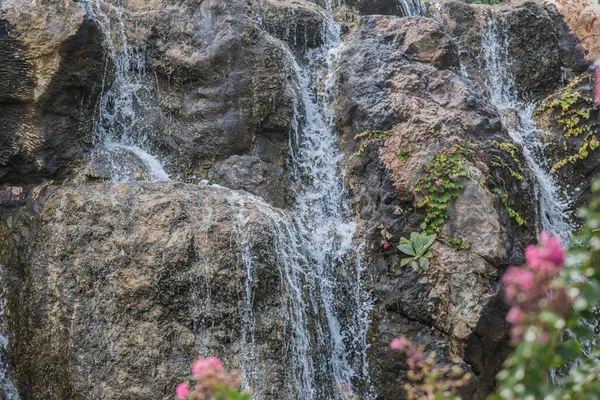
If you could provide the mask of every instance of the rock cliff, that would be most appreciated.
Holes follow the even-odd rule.
[[[348,375],[361,398],[400,399],[406,375],[403,357],[389,352],[389,340],[403,334],[437,353],[442,361],[458,364],[475,375],[463,392],[464,398],[482,399],[493,390],[495,376],[509,349],[500,276],[509,265],[520,264],[523,251],[541,229],[539,186],[528,143],[515,139],[514,127],[522,122],[517,109],[499,107],[490,88],[490,76],[517,87],[516,100],[538,101],[559,89],[556,99],[569,90],[583,102],[591,89],[590,78],[578,78],[570,89],[560,89],[563,81],[586,71],[593,45],[581,38],[561,6],[534,4],[487,6],[448,1],[431,6],[425,16],[407,16],[399,1],[261,0],[45,1],[0,0],[0,156],[0,270],[5,312],[0,319],[0,333],[7,337],[10,375],[23,400],[100,398],[113,399],[172,398],[175,384],[186,376],[189,363],[198,356],[219,355],[228,367],[240,369],[257,399],[336,398],[331,380]],[[301,197],[303,188],[332,174],[346,185],[342,202],[317,215],[341,219],[340,230],[323,241],[349,241],[338,247],[361,250],[353,253],[315,253],[317,232],[307,230],[327,221],[302,222],[321,199]],[[401,266],[397,240],[425,228],[438,231],[430,268],[424,272]],[[310,146],[301,140],[317,116],[334,137],[323,155],[303,154],[316,163],[339,154],[340,165],[307,177],[297,157]],[[564,133],[552,106],[543,106],[537,118],[549,150],[536,155],[553,164],[562,158]],[[583,188],[576,205],[587,202],[586,191],[596,171],[593,153],[582,166],[560,169],[556,179]],[[446,216],[432,226],[425,185],[433,176],[436,187],[452,182],[461,188],[444,200]],[[320,265],[356,265],[357,277],[341,267],[335,270],[336,285],[312,286]],[[161,162],[173,182],[153,182],[142,150]],[[490,65],[491,40],[500,38],[503,65]],[[577,151],[586,136],[571,135],[566,144]],[[320,302],[328,289],[334,301],[322,312]],[[124,113],[119,90],[127,89],[127,109]],[[302,396],[298,392],[309,385],[324,386]],[[442,180],[434,172],[451,168],[455,171]],[[107,139],[133,146],[106,148]],[[340,334],[327,342],[324,327]],[[328,109],[314,116],[314,105]]]

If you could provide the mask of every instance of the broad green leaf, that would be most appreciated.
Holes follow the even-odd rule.
[[[429,267],[429,260],[426,258],[425,257],[421,257],[419,260],[419,265],[422,270],[426,272]]]
[[[409,241],[407,238],[401,237],[400,240],[400,244],[404,244],[411,245],[410,239]]]
[[[403,253],[414,257],[416,254],[412,246],[405,244],[400,244],[396,247]]]
[[[413,258],[411,257],[407,258],[403,258],[401,261],[400,266],[403,267],[407,265],[407,264],[413,260]]]
[[[437,237],[436,233],[431,235],[425,236],[424,241],[424,248],[427,249],[434,243]]]

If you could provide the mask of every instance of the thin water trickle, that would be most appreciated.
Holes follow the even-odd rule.
[[[481,27],[483,52],[482,69],[488,70],[487,81],[488,95],[493,105],[497,107],[512,139],[523,147],[523,153],[530,170],[536,181],[536,195],[539,205],[539,216],[541,228],[555,236],[560,237],[563,243],[568,243],[573,229],[569,221],[568,208],[568,203],[561,199],[559,187],[544,167],[544,160],[540,159],[539,154],[543,154],[543,146],[538,137],[540,133],[533,118],[534,111],[537,107],[536,103],[519,98],[519,91],[514,79],[511,69],[511,61],[508,50],[509,38],[506,20],[492,9],[482,8],[481,15],[483,22]],[[514,123],[507,123],[506,116],[511,114],[516,117]]]
[[[92,157],[102,156],[111,159],[113,166],[114,181],[120,182],[129,180],[132,175],[128,173],[126,165],[121,165],[121,161],[111,153],[106,154],[107,149],[118,147],[132,154],[142,162],[153,181],[168,181],[169,177],[160,161],[151,153],[148,143],[148,139],[142,131],[144,120],[144,102],[139,94],[146,89],[143,82],[147,71],[145,48],[130,48],[123,19],[123,10],[119,5],[115,5],[107,1],[97,0],[81,0],[87,13],[96,23],[104,35],[104,47],[114,64],[114,77],[110,87],[105,87],[103,82],[103,90],[98,104],[97,117],[94,126],[94,131],[97,148]]]
[[[370,302],[364,292],[362,277],[364,270],[359,249],[354,246],[355,226],[346,205],[347,195],[343,184],[342,155],[337,146],[333,106],[337,75],[336,71],[341,45],[341,29],[333,17],[334,0],[327,0],[322,11],[325,18],[322,34],[324,45],[307,52],[306,58],[297,58],[286,48],[296,75],[298,98],[290,137],[296,189],[297,206],[291,214],[273,208],[261,199],[226,191],[227,201],[240,212],[235,218],[234,227],[240,265],[246,273],[241,314],[242,363],[240,367],[246,387],[260,386],[257,370],[260,364],[255,335],[254,289],[256,281],[256,263],[260,255],[254,254],[248,218],[244,211],[246,202],[250,201],[267,219],[271,228],[283,292],[285,392],[281,398],[338,400],[344,398],[338,387],[354,387],[364,400],[372,398],[368,374],[366,333],[369,325]],[[115,65],[115,76],[112,86],[104,91],[100,102],[96,131],[99,143],[105,149],[128,149],[144,163],[153,180],[167,180],[168,176],[156,158],[149,154],[146,138],[137,129],[143,122],[143,102],[139,95],[146,69],[143,49],[133,49],[128,45],[121,8],[100,0],[85,0],[84,5],[89,15],[97,21],[105,36],[105,45]],[[194,327],[201,325],[204,321],[195,321]]]
[[[423,16],[427,15],[427,8],[423,0],[397,0],[397,4],[401,9],[404,16]]]

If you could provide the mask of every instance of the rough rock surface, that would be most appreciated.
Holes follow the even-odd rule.
[[[469,79],[479,84],[481,92],[485,90],[486,82],[482,80],[485,75],[479,72],[487,68],[485,64],[484,45],[490,48],[493,44],[487,42],[486,31],[498,31],[507,33],[507,40],[503,43],[496,43],[505,58],[511,61],[511,70],[521,97],[528,100],[534,97],[544,96],[562,83],[562,74],[582,73],[588,66],[583,57],[583,51],[577,40],[568,30],[554,7],[544,7],[532,2],[526,2],[516,7],[504,5],[494,6],[475,6],[456,1],[448,1],[440,5],[440,16],[449,35],[457,41],[460,61]]]
[[[100,32],[92,22],[83,18],[83,10],[76,3],[60,1],[44,2],[3,1],[0,5],[0,113],[3,127],[0,133],[0,185],[10,183],[31,183],[50,178],[63,179],[83,157],[86,150],[90,148],[92,119],[94,108],[102,87],[103,72],[106,65]]]
[[[555,176],[557,181],[563,183],[564,195],[572,214],[582,207],[588,204],[592,194],[591,183],[600,175],[600,149],[590,147],[591,140],[600,140],[600,109],[594,100],[595,90],[595,80],[594,71],[590,71],[572,82],[565,88],[558,91],[546,99],[540,106],[536,114],[538,125],[545,133],[540,138],[547,144],[544,149],[544,156],[548,161],[547,169]],[[570,121],[574,115],[578,120],[570,133],[564,124],[560,124],[559,120]],[[567,108],[567,114],[561,116],[562,105],[551,107],[552,102],[557,101],[564,99],[564,104],[572,103]],[[585,151],[585,157],[576,157],[583,147]],[[573,114],[581,111],[583,115]],[[578,129],[582,129],[581,133],[577,133]]]
[[[224,188],[202,187],[171,183],[142,184],[46,187],[33,193],[29,205],[3,219],[0,230],[0,264],[5,274],[3,282],[8,282],[6,314],[10,330],[9,341],[12,360],[17,360],[11,373],[23,399],[131,399],[172,398],[175,385],[187,375],[190,362],[199,355],[218,355],[230,366],[238,369],[248,345],[241,342],[241,320],[246,299],[247,268],[239,257],[245,246],[251,246],[255,269],[252,306],[260,312],[254,327],[258,360],[251,360],[261,384],[256,393],[268,398],[268,392],[282,387],[282,344],[281,297],[275,247],[268,220],[259,208],[265,205],[245,195]]]
[[[138,129],[147,137],[152,151],[166,161],[167,170],[182,178],[210,179],[217,182],[224,169],[235,164],[235,160],[226,161],[231,157],[250,156],[260,158],[264,165],[271,165],[274,171],[278,171],[284,166],[296,99],[294,87],[295,76],[291,66],[290,54],[284,45],[261,28],[258,19],[261,9],[265,16],[269,15],[269,8],[278,10],[279,4],[271,2],[259,2],[262,8],[253,9],[252,4],[241,0],[224,2],[219,0],[178,2],[172,1],[155,4],[130,0],[123,3],[127,33],[132,48],[145,47],[148,71],[146,85],[154,89],[149,97],[143,95],[145,119]],[[273,194],[266,198],[279,205],[283,205],[284,199]],[[276,193],[285,191],[286,181],[282,180]],[[306,24],[315,33],[319,25],[313,27],[311,21]],[[227,175],[236,173],[232,169]]]
[[[343,134],[345,151],[349,154],[356,152],[361,141],[352,138],[364,130],[387,130],[396,125],[392,135],[369,145],[363,154],[352,157],[349,166],[349,185],[353,190],[356,210],[372,240],[373,248],[369,262],[375,281],[372,286],[377,300],[374,315],[371,355],[372,376],[384,399],[396,399],[403,383],[395,378],[400,364],[388,350],[390,339],[404,334],[435,350],[447,360],[466,364],[476,376],[474,383],[466,392],[466,398],[483,399],[493,386],[494,377],[507,351],[506,333],[507,327],[503,320],[504,308],[497,280],[507,265],[518,261],[524,246],[535,234],[531,189],[528,181],[518,182],[490,164],[486,155],[495,154],[491,141],[511,143],[495,109],[479,94],[453,71],[435,68],[456,66],[456,62],[437,63],[432,60],[456,60],[456,47],[447,39],[435,41],[427,27],[436,25],[435,21],[419,18],[373,17],[363,17],[358,27],[347,39],[342,59],[338,108],[338,127]],[[459,237],[471,244],[470,250],[458,251],[439,241],[433,247],[435,257],[429,272],[422,274],[399,266],[400,253],[379,248],[379,224],[391,226],[392,243],[414,231],[420,231],[419,225],[422,214],[412,211],[414,182],[422,175],[422,168],[433,156],[465,140],[481,147],[481,156],[465,162],[468,172],[464,190],[451,206],[451,217],[441,233],[448,237]],[[489,174],[502,174],[510,200],[529,221],[529,225],[518,228],[511,221],[499,200],[484,184]],[[429,41],[427,46],[414,47],[412,55],[404,44],[405,36],[416,42]],[[408,155],[402,159],[395,154],[400,149]],[[412,28],[410,37],[403,33]]]
[[[563,16],[571,31],[580,39],[588,60],[593,61],[597,60],[600,56],[600,6],[597,1],[589,0],[545,0],[545,4],[554,4]]]
[[[110,165],[115,158],[128,165],[131,180],[148,179],[141,160],[119,149],[107,158],[92,158],[94,109],[102,87],[111,85],[113,66],[104,51],[100,29],[84,12],[81,4],[63,0],[31,1],[3,0],[0,9],[0,111],[5,128],[0,131],[0,262],[6,296],[12,373],[23,400],[100,398],[123,399],[172,398],[174,385],[186,375],[190,361],[199,355],[219,355],[229,367],[253,368],[244,357],[261,360],[254,370],[257,394],[276,399],[286,379],[283,346],[282,298],[275,237],[265,210],[270,207],[249,195],[227,189],[170,183],[113,185],[96,183],[116,176]],[[519,263],[525,246],[535,240],[535,204],[526,170],[521,181],[511,174],[524,164],[518,146],[513,157],[494,143],[513,145],[496,110],[486,98],[481,61],[483,32],[491,17],[510,33],[506,48],[521,95],[541,96],[560,84],[560,78],[586,69],[582,50],[555,8],[536,5],[485,7],[445,1],[439,11],[443,23],[424,17],[358,16],[401,13],[396,0],[347,0],[336,12],[345,33],[340,61],[336,121],[346,162],[355,220],[366,240],[366,262],[375,303],[369,335],[369,360],[374,387],[381,399],[400,399],[405,379],[403,358],[389,351],[389,340],[403,334],[437,352],[443,360],[466,366],[476,377],[463,393],[466,399],[483,399],[493,387],[495,375],[509,349],[499,277],[508,265]],[[122,0],[123,21],[131,50],[144,61],[139,101],[140,125],[136,127],[154,153],[164,159],[171,174],[192,182],[205,179],[258,195],[281,209],[293,203],[286,167],[290,133],[301,114],[292,54],[302,62],[306,52],[322,43],[323,1],[293,0]],[[420,228],[424,212],[416,206],[415,184],[429,160],[456,145],[466,147],[464,188],[450,204],[450,217],[440,234],[469,242],[471,248],[457,251],[445,241],[435,242],[431,267],[425,274],[399,267],[400,253],[380,248],[379,224],[389,225],[393,244]],[[255,255],[252,304],[255,311],[256,355],[245,352],[240,333],[246,298],[247,273],[240,253],[250,247]],[[355,155],[361,143],[354,135],[367,130],[386,130],[399,127]],[[579,188],[587,187],[598,166],[595,153],[580,167]],[[38,184],[53,179],[56,185],[80,172],[87,178],[84,186],[51,186]],[[562,140],[554,122],[548,121],[550,149]],[[490,190],[490,181],[501,182],[508,204]],[[507,204],[527,221],[522,227],[509,217]],[[102,12],[115,18],[115,10],[103,2]],[[568,144],[575,149],[581,139],[573,138]],[[589,93],[589,83],[576,89]],[[508,167],[499,165],[493,158],[498,156]],[[274,210],[284,220],[287,213]]]

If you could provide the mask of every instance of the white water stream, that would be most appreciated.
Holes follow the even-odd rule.
[[[104,36],[104,47],[114,65],[114,77],[110,87],[104,87],[98,105],[97,119],[94,125],[95,137],[98,143],[96,153],[92,155],[109,159],[113,181],[118,182],[131,180],[130,171],[113,149],[120,149],[130,153],[141,161],[153,181],[168,181],[169,177],[158,158],[151,154],[146,136],[142,131],[144,120],[144,102],[139,94],[146,89],[142,83],[147,69],[144,49],[130,48],[123,19],[123,9],[119,6],[103,0],[81,0],[86,12],[99,26]]]
[[[427,15],[427,8],[423,0],[396,0],[398,5],[402,11],[404,16],[423,16]]]
[[[487,80],[489,97],[493,105],[497,107],[504,119],[510,113],[516,114],[517,123],[513,124],[504,122],[512,139],[523,147],[523,153],[529,168],[536,182],[536,195],[539,205],[539,215],[541,228],[555,236],[560,237],[563,243],[568,244],[573,228],[569,222],[569,217],[567,213],[568,204],[560,196],[560,190],[550,173],[544,167],[544,160],[540,159],[538,155],[543,153],[543,145],[538,137],[539,131],[533,118],[533,114],[538,104],[534,102],[528,102],[520,98],[518,89],[511,71],[511,60],[508,52],[509,38],[506,22],[500,14],[493,9],[485,7],[481,9],[481,15],[484,22],[481,28],[482,33],[483,67],[488,71]]]
[[[259,387],[255,330],[256,317],[253,307],[257,255],[253,253],[248,217],[244,212],[244,202],[249,201],[262,212],[272,228],[278,268],[281,278],[285,333],[282,365],[285,369],[286,387],[280,398],[337,400],[344,398],[339,388],[356,388],[364,400],[372,398],[368,374],[366,334],[369,323],[370,302],[363,291],[362,280],[363,267],[358,246],[353,243],[356,227],[350,218],[340,162],[342,157],[337,145],[332,104],[335,97],[336,69],[341,44],[340,35],[341,28],[333,18],[333,0],[326,0],[323,30],[324,45],[307,53],[306,58],[296,60],[288,49],[297,81],[298,100],[291,141],[293,145],[293,166],[296,183],[297,206],[291,215],[273,208],[259,198],[239,196],[228,191],[227,200],[240,211],[233,231],[242,250],[238,257],[241,266],[246,272],[241,330],[243,361],[240,367],[246,387]],[[101,150],[127,149],[143,161],[153,180],[167,180],[168,176],[157,159],[149,153],[146,137],[137,130],[143,122],[144,105],[138,93],[144,89],[141,82],[146,70],[144,52],[129,47],[120,7],[103,0],[84,0],[84,5],[89,15],[97,22],[105,37],[105,46],[115,65],[115,74],[112,85],[103,91],[96,128]],[[210,296],[210,288],[199,288],[196,301],[211,304],[201,297]],[[131,174],[117,169],[115,175],[118,182]],[[194,329],[203,323],[197,320]]]

